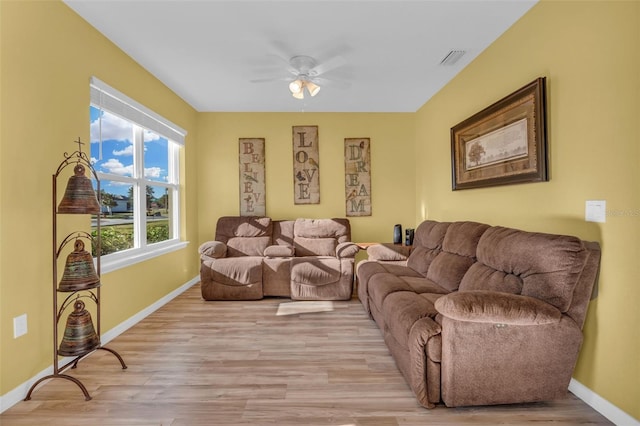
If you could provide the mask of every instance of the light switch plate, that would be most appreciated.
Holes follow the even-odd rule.
[[[606,200],[587,200],[585,207],[585,220],[590,222],[606,223]]]
[[[14,317],[13,321],[14,329],[14,339],[19,337],[27,333],[27,314],[23,314],[17,317]]]

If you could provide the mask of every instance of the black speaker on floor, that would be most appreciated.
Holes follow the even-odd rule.
[[[400,224],[396,224],[394,227],[393,242],[395,244],[402,244],[402,227]]]

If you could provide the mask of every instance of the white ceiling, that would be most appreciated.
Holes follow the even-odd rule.
[[[294,1],[146,0],[65,0],[66,4],[199,112],[414,112],[534,5],[536,0],[463,0],[364,1],[298,0]],[[287,60],[294,55],[308,55],[329,66],[342,61],[343,65],[321,75],[334,83],[324,85],[317,96],[299,100],[292,98],[285,80],[257,83],[254,79],[290,77]],[[454,65],[444,66],[439,63],[452,50],[463,50],[467,53]]]

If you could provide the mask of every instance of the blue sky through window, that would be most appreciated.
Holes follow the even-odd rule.
[[[121,176],[133,177],[134,157],[134,147],[133,143],[134,135],[134,125],[129,121],[108,112],[102,111],[90,105],[90,126],[91,146],[90,155],[93,166],[98,172]],[[144,179],[160,182],[168,182],[168,171],[169,141],[165,138],[144,129]],[[131,184],[108,180],[100,188],[108,193],[126,196]],[[102,155],[100,158],[100,140],[102,140]]]

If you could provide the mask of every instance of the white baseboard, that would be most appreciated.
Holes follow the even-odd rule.
[[[591,390],[576,380],[572,378],[568,390],[616,425],[621,426],[640,426],[640,422]]]
[[[163,306],[194,285],[199,282],[199,276],[197,276],[149,306],[118,325],[101,335],[101,344],[104,345],[136,324],[155,311]],[[0,414],[24,399],[26,394],[34,383],[43,377],[53,374],[53,364],[30,379],[0,397]],[[73,360],[75,357],[66,357],[60,360],[60,365],[63,365]]]

